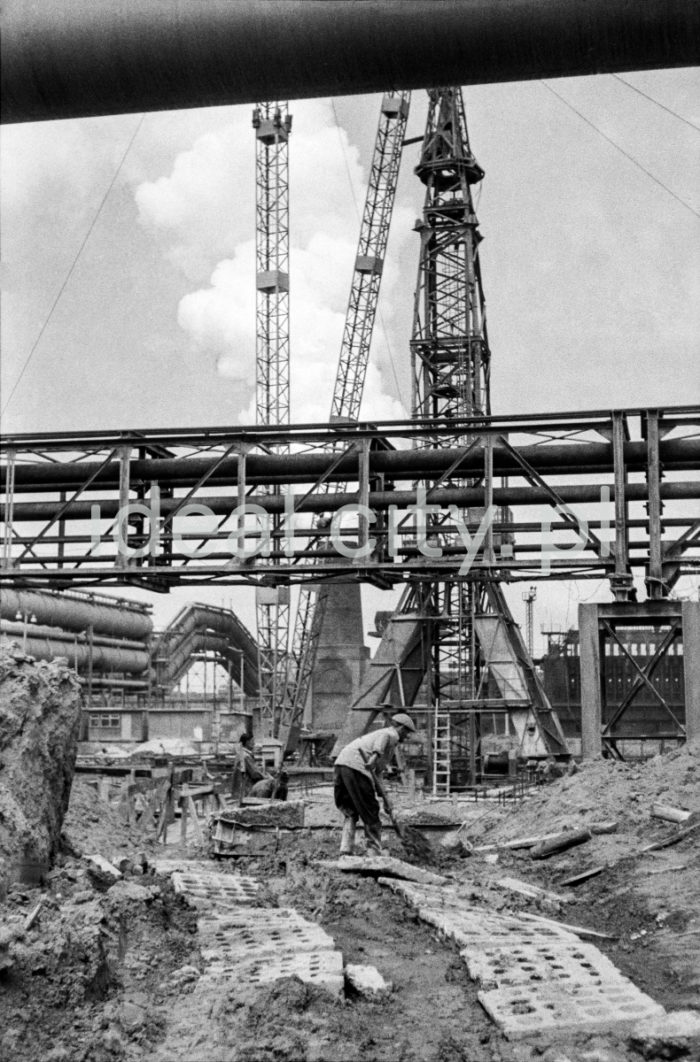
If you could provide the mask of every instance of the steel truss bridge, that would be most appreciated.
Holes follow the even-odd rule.
[[[700,406],[372,423],[15,435],[1,441],[0,481],[3,528],[0,586],[58,588],[127,583],[162,592],[179,585],[240,584],[274,587],[331,580],[364,580],[385,588],[427,577],[465,579],[608,578],[617,601],[634,600],[633,574],[643,574],[650,599],[667,597],[679,576],[700,573]],[[441,536],[430,539],[436,510],[439,506]],[[343,484],[340,493],[328,493],[332,483]]]

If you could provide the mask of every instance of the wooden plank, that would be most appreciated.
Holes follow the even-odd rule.
[[[188,805],[186,795],[183,794],[180,799],[180,810],[181,814],[180,827],[180,838],[182,844],[186,844],[187,836]]]
[[[681,809],[658,803],[654,803],[651,812],[652,817],[672,822],[679,823],[685,822],[689,818],[692,813]]]
[[[25,932],[32,928],[36,921],[42,908],[45,899],[42,897],[25,919],[24,926],[24,930]]]
[[[700,828],[700,822],[695,822],[694,824],[684,829],[679,830],[678,832],[659,841],[645,847],[641,850],[640,854],[653,851],[659,850],[677,843]]]
[[[527,897],[531,899],[536,899],[540,900],[544,899],[558,903],[570,903],[575,899],[571,896],[563,896],[549,891],[539,886],[513,878],[507,877],[506,878],[498,879],[495,884],[499,887],[519,894]]]
[[[599,875],[609,867],[606,863],[602,865],[596,866],[558,882],[556,883],[562,887],[573,887]]]
[[[546,841],[542,842],[531,849],[530,855],[531,859],[545,859],[591,840],[592,836],[590,829],[581,829],[583,830],[565,831]]]
[[[618,940],[617,936],[612,935],[596,931],[585,927],[575,926],[532,914],[521,912],[518,917],[528,920],[544,924],[557,929],[572,933],[582,939],[589,939]]]
[[[508,841],[474,847],[474,852],[491,852],[505,849],[514,850],[521,848],[531,848],[538,844],[552,839],[560,835],[556,833],[521,838],[513,839]]]
[[[598,835],[611,834],[617,832],[618,827],[618,823],[615,819],[610,821],[591,823],[588,827],[593,835]]]

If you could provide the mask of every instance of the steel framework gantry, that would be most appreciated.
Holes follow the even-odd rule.
[[[256,142],[256,419],[259,424],[281,426],[289,423],[290,411],[289,266],[289,160],[288,145],[292,122],[286,102],[274,101],[258,103],[253,113]],[[259,587],[256,599],[261,717],[263,728],[271,737],[276,729],[276,713],[287,698],[288,636],[290,621],[289,591],[275,587]],[[276,452],[288,453],[288,446],[281,442]],[[279,494],[280,486],[271,486],[270,493]]]
[[[180,585],[291,585],[328,579],[380,579],[399,586],[414,578],[456,577],[464,565],[468,531],[473,541],[471,572],[530,582],[535,578],[608,580],[617,601],[628,601],[633,572],[644,575],[651,592],[667,597],[680,576],[700,574],[700,406],[483,417],[432,421],[411,420],[351,425],[292,425],[287,428],[256,426],[26,434],[0,438],[0,517],[4,526],[0,586],[68,587],[130,584],[161,591]],[[426,556],[411,521],[420,495],[416,483],[431,480],[429,501],[445,510],[444,532],[458,533],[452,514],[495,506],[493,525],[474,541],[480,520],[466,520],[458,541],[441,547],[440,556]],[[373,519],[316,532],[347,544],[347,552],[307,550],[309,525],[297,526],[297,514],[329,513],[334,518],[347,505],[368,507]],[[330,495],[322,486],[329,480],[348,485],[344,492]],[[469,447],[452,446],[455,433],[476,438]],[[343,452],[328,453],[329,430]],[[211,514],[203,527],[200,508]],[[291,454],[276,452],[287,443]]]

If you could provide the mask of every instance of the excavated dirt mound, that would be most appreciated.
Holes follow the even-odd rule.
[[[583,764],[571,775],[534,790],[515,813],[496,808],[489,814],[482,814],[472,825],[468,824],[465,833],[475,843],[501,842],[518,837],[579,828],[595,822],[617,821],[619,835],[630,841],[646,834],[652,805],[661,803],[690,811],[700,810],[700,746],[696,745],[654,757],[646,762],[630,764],[613,760],[601,760]]]
[[[37,663],[17,650],[3,648],[0,652],[0,889],[12,880],[36,880],[47,871],[58,848],[62,823],[68,804],[75,761],[80,714],[80,689],[74,674],[60,661]]]

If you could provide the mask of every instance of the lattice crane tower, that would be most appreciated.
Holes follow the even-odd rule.
[[[409,114],[411,92],[399,91],[383,95],[373,154],[330,412],[330,423],[357,421],[361,404],[379,295],[381,280],[398,180],[402,149]],[[285,742],[289,739],[292,727],[301,718],[307,698],[325,613],[327,591],[321,583],[319,589],[300,588],[290,655],[289,698],[283,714],[279,737]],[[327,492],[338,492],[344,489],[343,483],[325,483]],[[318,548],[323,540],[313,543]]]
[[[426,187],[422,220],[417,223],[421,244],[411,343],[413,378],[413,416],[427,418],[469,417],[490,412],[489,373],[490,355],[478,253],[479,235],[471,188],[485,175],[471,152],[461,89],[443,88],[429,91],[429,108],[420,160],[415,172]],[[413,608],[430,617],[431,654],[429,703],[433,705],[434,787],[449,786],[449,754],[453,709],[476,696],[478,655],[474,621],[475,613],[484,609],[483,588],[468,580],[421,582],[410,594]],[[449,541],[449,533],[434,525],[425,531],[434,535],[436,543]],[[470,439],[456,433],[453,445],[469,445]]]
[[[286,101],[260,102],[254,109],[253,118],[256,140],[256,421],[264,425],[282,425],[290,422],[289,266],[289,168],[288,145],[292,122]],[[262,728],[268,736],[273,736],[278,725],[278,708],[286,699],[288,656],[287,649],[290,615],[288,587],[258,587],[256,601]],[[277,452],[285,452],[285,447],[278,447]]]

